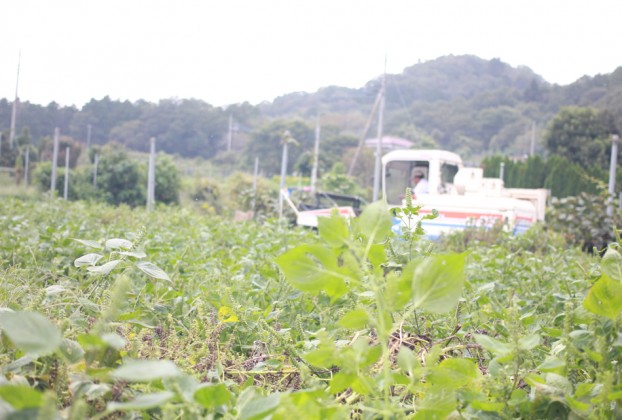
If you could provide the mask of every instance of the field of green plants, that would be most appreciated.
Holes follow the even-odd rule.
[[[619,242],[610,245],[604,257],[588,255],[554,232],[538,226],[519,238],[498,233],[485,242],[472,240],[467,248],[459,237],[432,244],[422,239],[415,205],[393,215],[382,203],[369,204],[362,216],[351,223],[337,217],[322,219],[318,232],[300,230],[278,220],[237,223],[223,217],[202,215],[179,207],[159,207],[155,212],[96,204],[3,197],[0,205],[0,418],[80,419],[89,418],[235,419],[510,418],[616,418],[622,416],[621,356],[622,352],[622,259]],[[398,238],[390,232],[393,216],[404,218],[409,225]]]

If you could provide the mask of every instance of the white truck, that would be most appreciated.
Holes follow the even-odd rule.
[[[522,233],[536,222],[544,220],[547,195],[547,189],[512,189],[504,188],[503,180],[498,178],[483,178],[483,169],[474,167],[464,167],[461,158],[455,153],[442,150],[409,150],[393,150],[382,157],[383,195],[390,207],[404,206],[405,188],[413,187],[411,179],[414,172],[423,173],[428,182],[428,192],[414,196],[414,203],[421,206],[420,215],[430,214],[434,208],[439,212],[439,218],[422,220],[422,226],[429,238],[437,238],[442,234],[472,226],[491,226],[497,223],[502,223],[504,228],[515,233]],[[395,221],[394,230],[400,230],[399,221]]]

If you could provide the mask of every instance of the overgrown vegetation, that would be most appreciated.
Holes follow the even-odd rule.
[[[536,228],[517,238],[499,232],[496,240],[480,246],[471,241],[468,254],[441,253],[419,236],[418,207],[408,206],[398,216],[410,221],[401,237],[391,233],[391,215],[382,203],[373,203],[352,225],[339,218],[322,219],[318,235],[273,221],[234,223],[216,216],[203,217],[184,209],[162,207],[153,212],[58,200],[44,203],[6,198],[0,204],[0,395],[2,415],[48,418],[127,418],[141,414],[155,418],[403,418],[558,418],[573,417],[612,418],[620,416],[620,312],[622,308],[622,261],[619,238],[610,246],[602,260],[567,245],[562,236]]]

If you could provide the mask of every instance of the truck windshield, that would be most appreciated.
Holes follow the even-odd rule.
[[[390,205],[401,205],[404,198],[405,190],[408,186],[412,188],[411,181],[412,173],[416,170],[422,172],[427,179],[429,172],[429,161],[392,161],[387,163],[385,170],[385,190],[387,203]]]

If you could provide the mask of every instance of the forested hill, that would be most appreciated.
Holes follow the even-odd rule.
[[[610,110],[617,118],[622,117],[622,66],[609,74],[582,78],[567,86],[552,85],[526,67],[515,68],[497,59],[485,60],[472,56],[447,56],[406,68],[402,74],[388,74],[384,134],[412,139],[418,146],[447,148],[473,158],[494,152],[518,155],[528,152],[533,126],[539,138],[549,120],[564,106],[572,105]],[[277,120],[301,120],[312,128],[319,111],[322,125],[353,143],[362,132],[380,87],[380,76],[358,89],[333,86],[323,88],[314,93],[290,93],[256,106],[246,103],[233,105],[225,109],[194,99],[164,99],[158,103],[118,101],[109,98],[93,99],[80,109],[52,103],[46,106],[30,104],[25,97],[19,107],[18,134],[36,144],[44,137],[51,136],[55,127],[59,127],[63,135],[84,143],[90,124],[93,144],[102,144],[115,140],[135,149],[146,150],[149,137],[158,137],[158,150],[182,155],[212,158],[222,153],[227,147],[230,115],[233,119],[236,154],[239,158],[257,133]],[[6,142],[11,116],[11,100],[0,99],[0,128]],[[255,153],[260,145],[256,144],[252,147]]]

